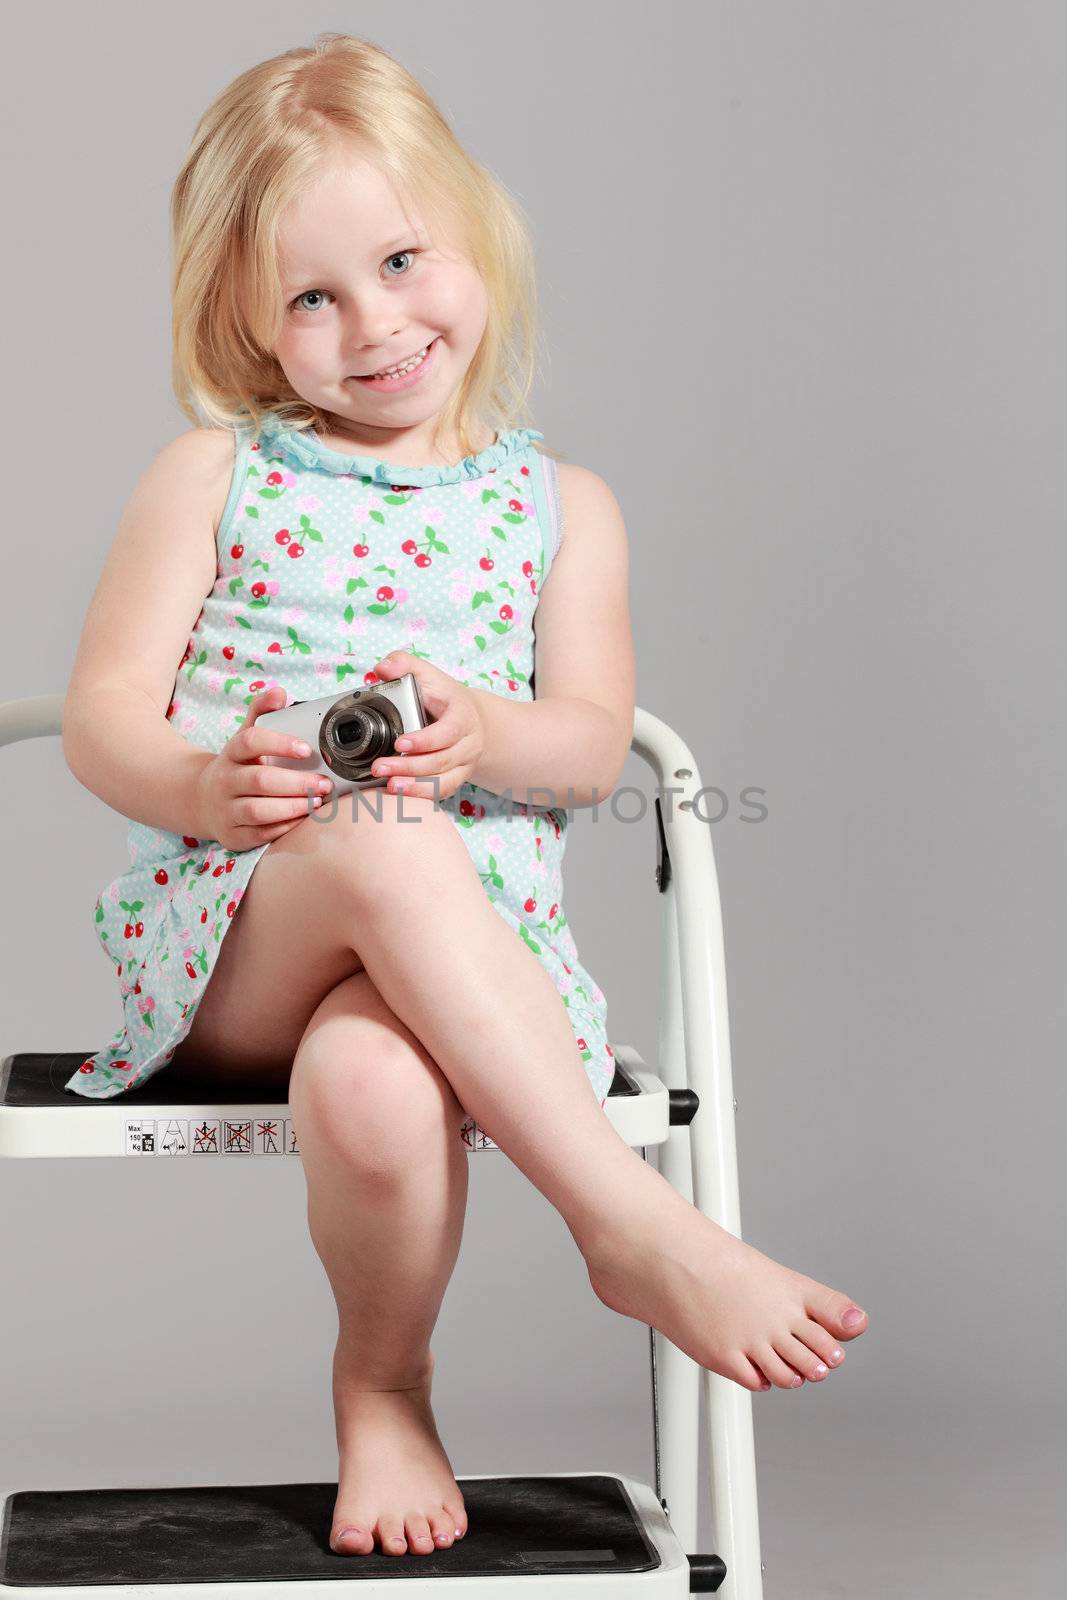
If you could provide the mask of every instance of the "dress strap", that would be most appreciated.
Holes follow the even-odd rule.
[[[563,531],[563,523],[559,490],[557,463],[550,455],[538,452],[544,478],[551,534],[550,561],[554,559],[561,543]]]

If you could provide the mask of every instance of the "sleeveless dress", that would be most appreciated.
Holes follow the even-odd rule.
[[[373,665],[396,648],[424,658],[466,685],[522,702],[535,699],[533,616],[562,533],[555,461],[533,448],[538,430],[512,429],[483,451],[450,466],[407,467],[334,451],[310,432],[287,429],[269,412],[257,434],[248,424],[236,429],[233,477],[217,535],[217,580],[206,598],[178,668],[167,718],[192,745],[218,753],[243,723],[252,698],[268,686],[284,687],[287,706],[377,683]],[[167,1065],[190,1026],[251,875],[270,842],[237,853],[214,841],[158,830],[131,819],[128,830],[129,867],[102,890],[94,907],[98,944],[118,976],[124,1020],[109,1044],[88,1057],[64,1087],[79,1097],[110,1100],[143,1083]],[[437,804],[452,816],[491,904],[547,970],[566,1009],[591,1084],[602,1107],[615,1074],[603,993],[581,963],[563,905],[562,864],[569,820],[566,809],[530,807],[467,782]],[[461,1135],[472,1148],[497,1147],[470,1118]]]

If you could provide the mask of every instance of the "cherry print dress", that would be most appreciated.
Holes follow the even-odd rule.
[[[257,435],[249,425],[236,429],[234,474],[217,535],[218,572],[178,666],[168,718],[191,745],[218,753],[241,726],[253,696],[270,686],[284,687],[287,706],[375,683],[374,664],[395,648],[428,660],[463,683],[521,702],[534,699],[534,613],[562,532],[555,462],[533,447],[541,432],[517,428],[455,465],[411,468],[335,451],[310,432],[287,429],[269,412]],[[64,1087],[79,1097],[111,1100],[163,1070],[188,1030],[253,871],[269,843],[236,853],[216,842],[159,830],[131,820],[128,829],[129,868],[102,890],[95,904],[96,936],[119,981],[124,1021],[108,1044],[86,1059]],[[562,863],[569,825],[566,809],[528,807],[468,782],[438,803],[452,816],[491,904],[549,972],[568,1016],[594,1092],[602,1105],[615,1074],[603,993],[581,963],[563,905]],[[470,1118],[462,1131],[467,1145],[494,1146]]]

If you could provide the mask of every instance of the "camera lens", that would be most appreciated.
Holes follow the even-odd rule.
[[[357,759],[368,763],[392,749],[392,731],[389,721],[375,706],[357,707],[336,718],[330,730],[331,738],[343,756],[348,759]]]
[[[333,733],[338,744],[346,747],[353,746],[364,741],[367,737],[368,732],[367,719],[362,713],[356,713],[350,718],[337,721],[334,726]]]
[[[340,777],[360,782],[369,780],[372,763],[378,756],[392,752],[394,738],[404,730],[403,718],[389,696],[379,691],[363,690],[341,697],[326,713],[320,726],[319,749],[329,769]]]

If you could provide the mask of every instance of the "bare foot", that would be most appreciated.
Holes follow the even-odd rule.
[[[339,1453],[339,1479],[329,1547],[339,1555],[370,1554],[378,1542],[386,1555],[423,1554],[450,1547],[467,1529],[465,1504],[439,1436],[430,1403],[431,1378],[410,1388],[377,1390],[357,1388],[358,1376],[348,1381],[339,1358],[334,1359],[334,1395]]]
[[[847,1296],[778,1263],[726,1231],[668,1186],[668,1194],[656,1193],[646,1222],[635,1227],[632,1222],[589,1246],[579,1241],[594,1291],[605,1305],[657,1329],[695,1362],[752,1390],[799,1387],[805,1379],[820,1381],[845,1359],[839,1341],[855,1339],[869,1325],[865,1311],[854,1324],[842,1320],[853,1304]]]

